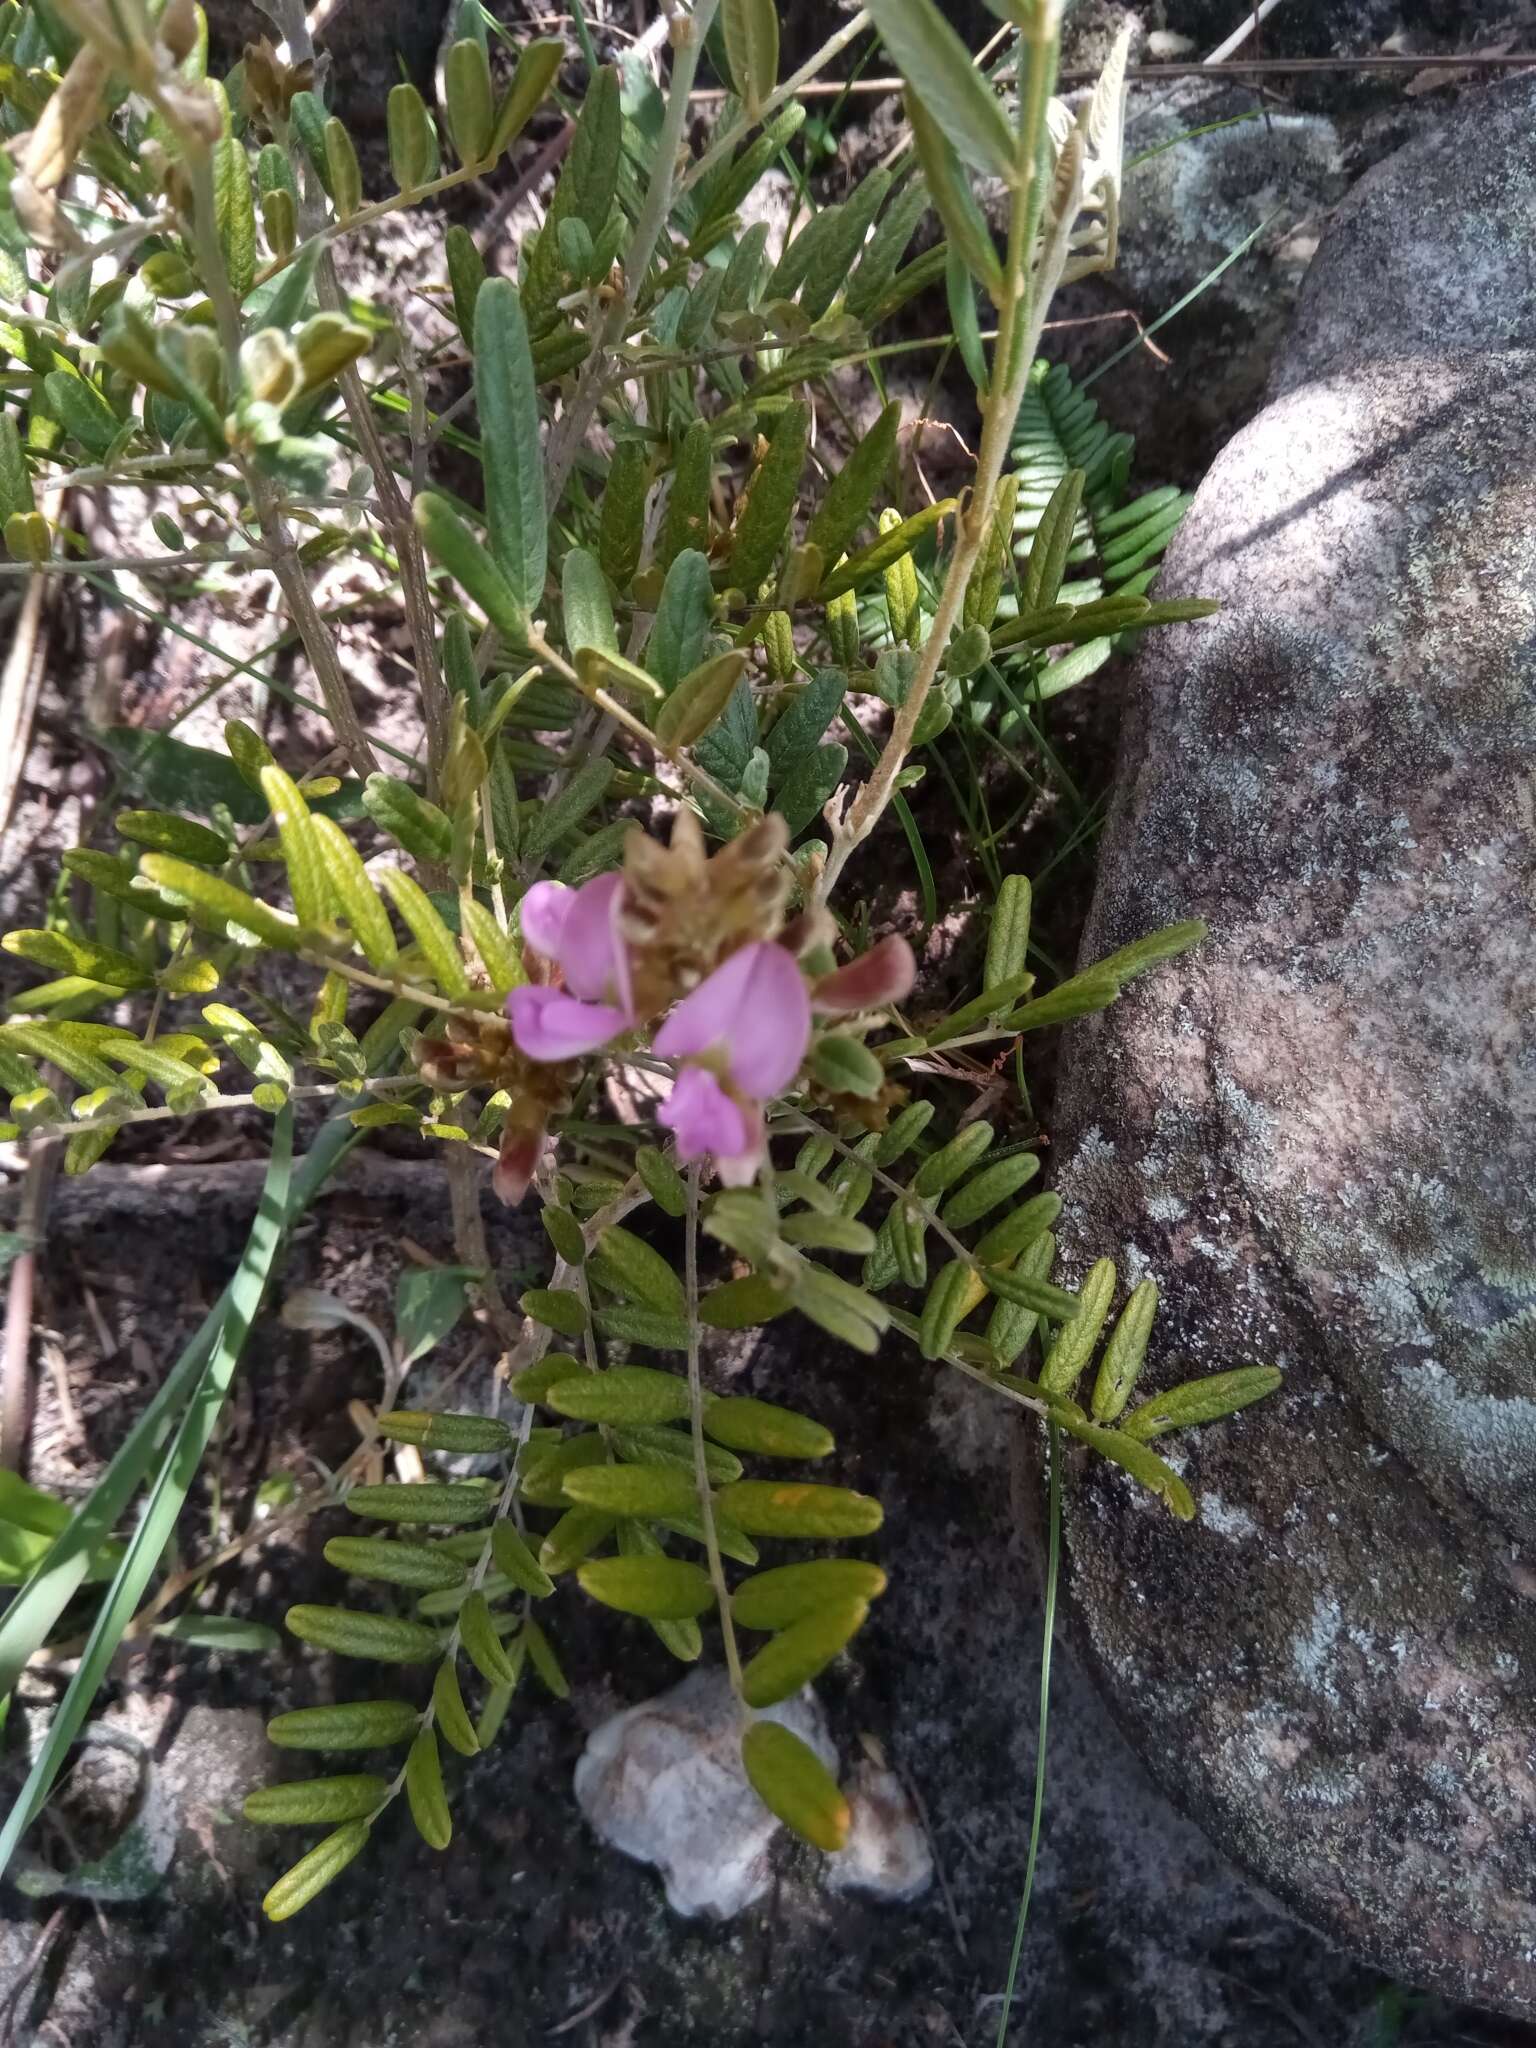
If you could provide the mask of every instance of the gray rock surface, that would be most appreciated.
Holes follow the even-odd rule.
[[[1160,1777],[1247,1865],[1327,1929],[1409,1976],[1518,2014],[1536,2012],[1536,1266],[1530,1232],[1536,1172],[1536,436],[1528,403],[1536,313],[1529,259],[1536,223],[1529,148],[1536,84],[1491,88],[1363,182],[1314,262],[1272,404],[1222,453],[1172,549],[1162,588],[1220,597],[1223,616],[1151,643],[1135,672],[1086,959],[1174,917],[1205,916],[1211,939],[1069,1042],[1056,1132],[1077,1245],[1158,1275],[1166,1304],[1155,1374],[1267,1359],[1288,1369],[1282,1396],[1187,1443],[1186,1474],[1205,1502],[1197,1528],[1177,1531],[1103,1472],[1089,1476],[1071,1526],[1074,1592],[1110,1695]]]

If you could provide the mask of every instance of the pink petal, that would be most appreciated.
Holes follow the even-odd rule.
[[[910,992],[916,978],[916,960],[906,939],[894,934],[884,938],[862,956],[818,980],[812,988],[812,1008],[820,1014],[850,1014],[901,1002]]]
[[[589,880],[575,892],[564,926],[558,958],[568,987],[575,995],[594,1002],[609,1002],[617,993],[628,1013],[628,962],[616,928],[623,890],[622,874],[612,873]]]
[[[539,881],[524,894],[519,907],[520,925],[524,944],[546,959],[559,960],[564,932],[576,894],[564,884],[554,881]]]
[[[725,1041],[732,1031],[751,977],[753,946],[746,946],[734,953],[671,1012],[653,1038],[653,1050],[661,1057],[671,1058],[706,1052]]]
[[[562,1062],[595,1051],[630,1028],[627,1013],[611,1006],[583,1002],[562,990],[529,985],[511,991],[507,1005],[515,1044],[525,1056],[539,1062]]]
[[[658,1110],[658,1122],[675,1133],[677,1156],[685,1163],[711,1154],[720,1159],[746,1151],[749,1141],[748,1121],[740,1106],[727,1094],[713,1074],[700,1067],[683,1067],[670,1095]]]
[[[798,1072],[810,1038],[810,1000],[798,965],[782,947],[762,940],[740,948],[672,1012],[654,1038],[654,1050],[663,1057],[680,1057],[725,1046],[731,1079],[752,1098],[766,1099],[779,1093]]]

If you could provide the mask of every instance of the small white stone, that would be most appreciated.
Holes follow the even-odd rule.
[[[933,1859],[926,1834],[900,1779],[890,1769],[865,1758],[855,1767],[844,1787],[852,1816],[846,1848],[827,1859],[828,1882],[833,1890],[861,1890],[893,1903],[914,1900],[925,1892],[933,1880]]]
[[[667,1693],[611,1717],[591,1734],[575,1770],[574,1789],[584,1817],[606,1843],[660,1870],[669,1906],[687,1917],[731,1918],[764,1896],[770,1884],[769,1848],[779,1825],[747,1781],[740,1758],[742,1715],[722,1670],[696,1670]],[[819,1705],[808,1691],[765,1713],[800,1736],[834,1772],[838,1762]]]
[[[1148,57],[1158,61],[1170,61],[1187,56],[1198,47],[1193,37],[1177,32],[1168,30],[1154,30],[1148,35],[1146,48]]]

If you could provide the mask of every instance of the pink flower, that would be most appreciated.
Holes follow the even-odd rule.
[[[707,1068],[686,1065],[679,1073],[671,1094],[658,1113],[658,1121],[675,1133],[679,1157],[688,1161],[710,1154],[727,1157],[747,1152],[751,1139],[747,1114]]]
[[[615,1006],[584,1002],[560,989],[529,984],[510,992],[507,1008],[517,1048],[528,1058],[538,1062],[555,1063],[571,1060],[600,1049],[629,1028],[631,1020],[625,1011]]]
[[[656,1035],[652,1047],[659,1056],[704,1062],[684,1065],[658,1119],[673,1132],[680,1161],[712,1156],[726,1185],[745,1185],[754,1178],[766,1146],[760,1104],[783,1091],[798,1073],[809,1043],[811,1020],[810,998],[796,962],[781,946],[762,940],[739,948],[672,1012]]]
[[[618,929],[623,893],[623,877],[616,873],[596,877],[574,891],[557,882],[539,882],[527,891],[519,910],[525,946],[560,967],[565,988],[529,985],[511,991],[506,1005],[516,1045],[528,1058],[542,1062],[562,1062],[595,1051],[633,1026],[633,998],[627,953]]]

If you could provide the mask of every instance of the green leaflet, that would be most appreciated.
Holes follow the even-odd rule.
[[[710,1397],[705,1406],[704,1429],[709,1438],[728,1449],[759,1456],[814,1460],[830,1455],[836,1446],[833,1436],[824,1425],[791,1409],[746,1396]]]
[[[425,490],[414,499],[413,518],[429,556],[451,574],[503,636],[514,644],[521,642],[527,625],[527,608],[519,600],[515,586],[444,496]],[[538,489],[542,505],[542,482]],[[539,578],[542,589],[542,559]],[[538,546],[542,556],[542,536]]]
[[[654,727],[659,744],[670,749],[691,746],[701,739],[723,715],[750,660],[744,651],[732,650],[711,657],[680,680],[658,709]]]
[[[440,1851],[448,1848],[452,1833],[451,1820],[441,1768],[440,1754],[432,1725],[422,1725],[408,1755],[405,1778],[408,1805],[418,1832],[429,1846]]]
[[[695,1483],[691,1472],[668,1466],[588,1465],[566,1473],[563,1488],[570,1501],[614,1515],[648,1518],[689,1514],[698,1506]]]
[[[462,999],[470,993],[468,977],[458,943],[441,918],[426,893],[414,879],[397,868],[382,868],[380,878],[396,909],[415,937],[443,994],[451,999]]]
[[[713,608],[713,595],[708,560],[703,554],[691,548],[680,553],[672,563],[666,575],[646,650],[647,669],[668,692],[703,659]]]
[[[295,94],[290,104],[290,122],[294,135],[320,180],[325,191],[330,193],[329,168],[326,159],[324,136],[325,113],[322,103],[313,91],[305,90]]]
[[[812,1052],[812,1071],[819,1082],[835,1094],[871,1099],[879,1094],[885,1078],[884,1068],[875,1053],[858,1039],[840,1034],[830,1034],[817,1041]]]
[[[760,585],[768,577],[779,549],[789,530],[798,496],[810,416],[808,405],[796,401],[782,413],[766,454],[749,483],[744,504],[738,509],[728,567],[729,581],[755,599]]]
[[[683,551],[706,551],[709,537],[709,507],[712,478],[712,449],[710,428],[706,422],[698,418],[690,424],[676,457],[654,566],[668,574]]]
[[[464,1565],[424,1544],[369,1538],[334,1537],[328,1540],[323,1551],[327,1561],[343,1572],[420,1591],[442,1590],[462,1583],[467,1573]]]
[[[916,100],[961,158],[976,171],[1016,186],[1021,180],[1015,138],[996,95],[968,49],[931,0],[870,0],[869,11],[881,36],[907,80],[909,101]]]
[[[362,806],[370,818],[419,862],[447,864],[452,852],[452,824],[443,811],[420,796],[410,784],[396,778],[377,773],[368,778],[363,791]]]
[[[948,1197],[940,1212],[941,1221],[958,1231],[978,1221],[1000,1203],[1010,1199],[1039,1172],[1039,1159],[1034,1153],[1019,1153],[988,1166]]]
[[[758,137],[732,161],[723,165],[699,187],[698,231],[701,235],[722,218],[729,216],[756,187],[763,174],[793,138],[807,118],[804,104],[793,100],[776,114]]]
[[[291,1085],[293,1077],[291,1067],[280,1051],[256,1031],[239,1011],[220,1003],[211,1003],[202,1010],[203,1019],[223,1041],[233,1055],[258,1081],[272,1083],[284,1088]]]
[[[22,929],[5,934],[0,940],[0,949],[64,976],[77,976],[122,990],[147,988],[153,984],[154,976],[137,961],[119,951],[46,929]]]
[[[338,216],[344,221],[361,209],[362,198],[361,173],[355,147],[345,126],[339,119],[332,117],[325,120],[323,130],[323,146],[328,175],[328,185]]]
[[[788,1627],[816,1608],[847,1600],[872,1601],[886,1591],[886,1574],[877,1565],[853,1558],[830,1558],[773,1568],[743,1581],[736,1589],[731,1602],[733,1618],[741,1627],[757,1630],[778,1630]]]
[[[1057,484],[1036,529],[1024,567],[1020,596],[1021,615],[1055,605],[1064,577],[1084,488],[1084,471],[1068,470]]]
[[[959,500],[947,498],[928,506],[881,535],[879,540],[844,562],[827,577],[819,593],[823,600],[831,600],[881,572],[907,554],[945,518],[955,511]]]
[[[1113,1463],[1117,1464],[1139,1483],[1161,1498],[1177,1519],[1188,1522],[1195,1517],[1195,1504],[1188,1488],[1168,1464],[1141,1442],[1119,1430],[1100,1428],[1063,1412],[1054,1412],[1053,1417],[1063,1429]]]
[[[973,1248],[975,1259],[984,1266],[999,1264],[1017,1258],[1025,1249],[1053,1227],[1062,1209],[1061,1198],[1052,1191],[1032,1198],[989,1229]]]
[[[14,515],[31,513],[35,508],[31,476],[24,459],[15,417],[9,412],[0,413],[0,523]]]
[[[297,1778],[294,1783],[263,1787],[246,1795],[246,1819],[268,1825],[312,1827],[315,1821],[364,1821],[380,1806],[389,1790],[389,1781],[370,1772],[357,1772],[345,1778]]]
[[[595,240],[602,234],[616,191],[622,145],[622,122],[619,71],[612,65],[599,70],[590,81],[567,159],[550,210],[549,223],[556,232],[560,220],[574,216],[582,220]]]
[[[848,760],[848,749],[840,743],[825,743],[800,760],[775,792],[775,807],[782,815],[793,839],[810,825],[839,785]]]
[[[922,178],[913,176],[894,200],[861,254],[846,291],[846,308],[855,318],[867,323],[889,289],[906,248],[931,201]]]
[[[326,866],[310,813],[297,786],[281,767],[274,763],[260,770],[260,783],[276,825],[296,916],[300,925],[317,930],[328,920],[331,899]]]
[[[715,1499],[719,1513],[747,1535],[808,1540],[842,1540],[873,1534],[883,1523],[883,1510],[876,1499],[844,1488],[822,1484],[745,1480],[722,1488]]]
[[[1095,1423],[1113,1425],[1124,1410],[1142,1367],[1160,1295],[1155,1281],[1147,1277],[1137,1285],[1120,1314],[1103,1354],[1092,1397],[1091,1410]]]
[[[811,756],[844,701],[848,681],[841,669],[818,669],[808,682],[796,691],[790,703],[777,719],[763,742],[768,759],[771,784],[779,785]]]
[[[496,1567],[512,1584],[533,1597],[547,1598],[554,1590],[552,1581],[511,1522],[501,1518],[494,1523],[492,1529],[492,1549]]]
[[[401,192],[410,192],[432,180],[439,170],[439,156],[433,124],[422,97],[414,85],[402,82],[391,89],[386,110],[388,141],[392,173]]]
[[[601,758],[589,761],[571,777],[563,790],[531,819],[525,837],[524,850],[526,861],[537,866],[559,841],[574,831],[602,801],[614,777],[615,765],[611,759]]]
[[[404,1524],[465,1524],[484,1520],[493,1504],[483,1488],[469,1484],[452,1482],[386,1483],[353,1487],[346,1497],[347,1508],[360,1517]]]
[[[698,1303],[698,1320],[714,1329],[754,1329],[758,1323],[770,1323],[793,1307],[787,1292],[764,1274],[743,1274],[739,1280],[724,1280]]]
[[[577,1579],[589,1596],[624,1613],[660,1620],[687,1620],[701,1614],[714,1602],[713,1590],[707,1573],[693,1561],[659,1555],[607,1557],[580,1564]]]
[[[900,405],[893,403],[884,408],[868,434],[858,441],[838,474],[833,479],[807,530],[807,542],[821,549],[823,560],[830,565],[845,552],[859,527],[869,516],[873,499],[886,474],[895,450],[900,421]]]
[[[509,936],[501,930],[493,914],[470,895],[460,902],[461,927],[472,941],[487,975],[492,990],[500,995],[524,983],[528,978],[519,952]]]
[[[960,163],[947,138],[909,88],[904,101],[926,183],[947,234],[971,272],[997,302],[1003,289],[1002,271],[988,224],[973,196]]]
[[[267,1724],[267,1739],[278,1747],[340,1751],[392,1746],[413,1733],[420,1719],[418,1709],[397,1701],[360,1701],[297,1709],[277,1716]]]
[[[81,447],[97,458],[105,457],[123,424],[93,384],[78,374],[56,370],[47,373],[42,381],[48,411]]]
[[[1032,883],[1026,875],[1006,875],[1000,884],[989,933],[983,978],[983,989],[993,988],[1026,971],[1029,933],[1032,911]]]
[[[585,548],[570,549],[562,566],[562,595],[567,647],[572,653],[584,647],[617,653],[619,649],[617,630],[604,571],[597,558]]]
[[[802,311],[813,321],[823,318],[846,285],[852,265],[889,190],[892,173],[879,168],[865,177],[845,202],[835,210],[836,221],[819,240],[808,261],[799,300]]]
[[[801,1738],[775,1721],[759,1720],[748,1727],[742,1739],[742,1761],[750,1783],[772,1813],[806,1841],[830,1854],[845,1847],[852,1814],[834,1778],[812,1749]]]
[[[259,943],[284,951],[299,951],[307,935],[296,922],[228,882],[182,860],[166,855],[150,853],[141,857],[140,870],[154,885],[185,901],[192,919],[222,934],[231,927],[246,936],[244,943]]]
[[[1163,928],[1105,957],[1047,994],[1012,1012],[1002,1023],[1004,1030],[1019,1031],[1039,1028],[1105,1008],[1119,996],[1126,984],[1163,960],[1174,958],[1203,941],[1209,930],[1201,920],[1190,920]]]
[[[369,1824],[364,1820],[355,1820],[338,1828],[310,1851],[270,1888],[262,1902],[265,1915],[275,1923],[289,1919],[339,1875],[360,1852],[368,1840]]]
[[[1052,1393],[1070,1395],[1092,1356],[1113,1299],[1116,1282],[1116,1267],[1110,1259],[1099,1259],[1091,1269],[1077,1293],[1076,1308],[1071,1320],[1064,1323],[1045,1357],[1039,1376],[1041,1384]]]
[[[480,1746],[475,1728],[465,1705],[454,1660],[444,1659],[434,1678],[432,1698],[435,1711],[435,1724],[451,1747],[460,1755],[473,1756],[479,1752]]]
[[[411,1443],[432,1451],[448,1454],[500,1454],[511,1450],[514,1440],[506,1424],[497,1418],[474,1413],[459,1413],[430,1410],[389,1410],[377,1417],[380,1432],[391,1441]],[[402,1357],[413,1359],[432,1348],[436,1334],[429,1328],[423,1340],[411,1341],[403,1329],[397,1334]],[[462,1301],[462,1284],[456,1276],[449,1282],[454,1293],[447,1306],[457,1321],[456,1301]]]
[[[359,854],[332,818],[312,813],[311,826],[313,840],[328,883],[330,895],[372,968],[382,972],[392,967],[398,953],[387,911],[372,885]]]
[[[443,62],[443,81],[449,131],[462,164],[479,164],[487,158],[495,125],[495,113],[487,48],[472,36],[452,42]]]
[[[455,320],[465,341],[472,342],[475,304],[486,277],[484,261],[468,229],[456,222],[448,229],[445,241],[446,264]]]
[[[677,1374],[644,1367],[619,1367],[597,1373],[583,1372],[550,1388],[542,1404],[569,1419],[620,1426],[653,1425],[682,1420],[689,1412],[688,1383]]]
[[[225,836],[195,821],[169,813],[146,810],[126,810],[118,813],[114,822],[120,836],[137,844],[204,866],[222,866],[230,857],[232,848]]]
[[[1123,1425],[1124,1434],[1141,1443],[1172,1430],[1222,1418],[1263,1398],[1280,1386],[1283,1377],[1276,1367],[1254,1366],[1209,1376],[1174,1387],[1149,1398],[1128,1416]]]
[[[598,555],[603,571],[621,591],[627,589],[638,567],[643,540],[645,503],[650,479],[650,460],[643,442],[622,440],[615,449],[603,492]]]
[[[780,1632],[744,1666],[742,1677],[742,1695],[749,1707],[763,1709],[791,1697],[812,1681],[846,1646],[867,1618],[868,1603],[855,1597],[818,1606]]]
[[[250,169],[244,145],[227,132],[213,148],[215,213],[218,235],[231,287],[237,299],[243,299],[254,281],[256,262],[255,208]]]
[[[497,110],[487,155],[494,160],[514,141],[547,95],[564,61],[565,47],[562,37],[544,37],[529,41],[520,51],[513,79]]]
[[[476,298],[474,321],[475,390],[480,419],[489,547],[523,613],[532,612],[541,602],[546,571],[547,523],[535,375],[519,292],[508,279],[490,278]]]
[[[750,120],[755,120],[777,82],[779,65],[779,24],[774,0],[722,0],[721,25],[732,82]]]
[[[669,1261],[645,1241],[621,1225],[614,1224],[605,1229],[597,1242],[596,1253],[607,1265],[610,1282],[617,1282],[627,1296],[662,1312],[682,1315],[685,1305],[684,1287]]]
[[[999,480],[983,554],[967,588],[962,616],[966,626],[979,626],[990,632],[995,620],[1012,556],[1014,522],[1019,488],[1017,474],[1010,474]]]

